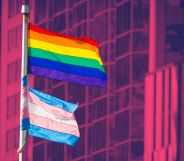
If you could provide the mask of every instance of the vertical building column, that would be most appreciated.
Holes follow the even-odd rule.
[[[149,48],[149,72],[155,71],[154,70],[158,67],[163,66],[165,63],[165,11],[166,1],[162,0],[150,0],[150,26],[149,43],[150,47]]]
[[[180,99],[179,97],[180,102],[179,107],[180,105],[180,120],[179,120],[180,122],[179,127],[181,127],[180,132],[180,137],[179,140],[180,138],[179,142],[180,141],[179,145],[180,143],[179,148],[180,148],[179,153],[179,158],[180,160],[184,160],[184,152],[183,154],[184,146],[184,101],[183,97],[184,98],[183,94],[184,88],[184,82],[183,84],[184,78],[184,64],[183,62],[180,73],[181,75],[180,74],[181,80],[180,79],[181,83],[179,86],[180,90],[180,97],[179,95]]]

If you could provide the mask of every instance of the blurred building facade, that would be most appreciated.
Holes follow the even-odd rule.
[[[62,99],[74,102],[79,102],[80,106],[76,113],[76,117],[80,128],[81,137],[78,143],[75,147],[70,147],[36,138],[29,138],[29,142],[24,152],[24,159],[30,161],[130,161],[143,161],[144,143],[144,75],[148,71],[149,33],[149,0],[49,0],[31,0],[26,2],[30,7],[30,22],[35,24],[43,28],[73,36],[87,36],[95,39],[99,42],[100,52],[108,74],[108,83],[106,89],[101,89],[56,81],[39,77],[34,77],[33,86],[38,89]],[[22,17],[20,10],[22,4],[22,0],[9,0],[2,2],[2,17],[1,52],[1,82],[0,119],[0,129],[1,133],[0,142],[0,158],[4,161],[18,161],[18,156],[16,152],[19,141],[19,109],[21,52],[21,29]]]
[[[184,48],[183,44],[184,40],[184,23],[183,19],[184,9],[184,1],[178,1],[172,0],[164,1],[157,0],[153,1],[150,1],[150,41],[149,64],[149,71],[145,79],[145,143],[144,141],[145,149],[145,154],[144,161],[184,161],[184,156],[183,152],[184,148],[184,129],[183,122],[184,110],[183,94],[184,88],[183,84],[184,78],[184,62],[183,64],[184,56]]]

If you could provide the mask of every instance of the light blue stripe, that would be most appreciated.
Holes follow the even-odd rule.
[[[74,146],[77,142],[79,138],[75,136],[70,134],[62,133],[47,129],[37,126],[31,124],[30,127],[29,131],[29,135],[41,138],[52,141],[60,143],[68,144],[69,145]]]
[[[21,85],[23,86],[27,86],[28,82],[27,78],[28,79],[27,75],[26,74],[25,77],[24,75],[22,79],[21,77]]]
[[[35,89],[31,88],[29,88],[29,91],[36,95],[40,100],[52,106],[58,107],[63,109],[67,111],[68,112],[72,113],[77,109],[78,105],[76,104],[75,104],[68,102],[62,100],[55,97],[41,92]]]
[[[20,125],[20,129],[23,130],[28,130],[30,127],[30,122],[29,118],[25,118],[21,120]]]

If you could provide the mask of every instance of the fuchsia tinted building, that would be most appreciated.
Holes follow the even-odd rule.
[[[68,146],[30,137],[28,144],[24,152],[24,160],[29,161],[131,161],[180,161],[184,160],[182,154],[183,127],[182,126],[182,88],[181,84],[183,77],[183,67],[182,63],[176,63],[183,58],[183,37],[181,36],[183,32],[183,5],[182,1],[162,0],[66,0],[26,0],[30,7],[30,21],[35,24],[43,28],[77,37],[82,36],[88,36],[97,40],[100,46],[100,52],[108,74],[108,83],[106,89],[101,89],[89,87],[47,79],[39,77],[35,77],[31,83],[35,88],[51,94],[62,99],[74,102],[79,102],[80,106],[76,113],[76,117],[79,124],[81,136],[79,143],[74,147],[68,147]],[[0,129],[1,133],[0,140],[0,160],[5,161],[18,161],[18,156],[16,152],[18,147],[19,129],[19,111],[21,48],[21,29],[22,17],[20,10],[22,4],[22,0],[8,0],[2,2],[1,27],[1,40],[0,71],[1,75],[0,84]],[[166,65],[174,62],[176,64]]]
[[[150,1],[150,33],[149,72],[146,76],[145,81],[145,127],[144,125],[145,137],[144,144],[145,154],[144,161],[184,161],[183,147],[184,149],[184,139],[183,118],[184,113],[183,108],[184,108],[183,95],[184,68],[183,61],[184,55],[183,57],[184,23],[183,19],[184,9],[184,1],[173,1],[175,0],[165,1],[156,0],[154,1]]]
[[[79,143],[74,147],[70,147],[60,144],[49,142],[35,138],[30,138],[24,154],[25,160],[44,161],[59,161],[63,160],[82,161],[125,161],[129,160],[138,161],[143,161],[144,143],[143,144],[144,135],[144,75],[148,70],[148,47],[149,6],[149,0],[42,0],[29,0],[31,10],[30,21],[38,26],[58,32],[74,36],[81,36],[85,35],[95,39],[100,43],[100,52],[107,71],[109,80],[106,89],[101,89],[88,87],[45,79],[38,77],[35,78],[33,83],[36,88],[44,91],[62,99],[80,103],[80,107],[76,113],[77,120],[80,126],[81,137]],[[2,136],[1,134],[0,157],[4,161],[17,161],[18,157],[16,151],[18,144],[19,108],[20,70],[21,46],[21,27],[22,17],[20,11],[21,1],[9,0],[2,3],[2,48],[1,75],[2,79],[1,100],[1,117],[0,117]]]

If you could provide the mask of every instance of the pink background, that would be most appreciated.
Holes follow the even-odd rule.
[[[0,70],[0,161],[18,161],[18,156],[16,152],[19,142],[19,108],[21,57],[21,43],[22,17],[20,10],[23,3],[29,4],[30,8],[30,22],[43,28],[77,37],[86,36],[96,39],[99,43],[101,56],[106,68],[108,79],[107,88],[103,89],[62,82],[44,78],[31,76],[31,86],[62,99],[73,102],[79,102],[80,106],[75,114],[80,128],[81,137],[78,143],[75,147],[70,147],[66,145],[51,142],[36,138],[29,137],[28,143],[24,151],[24,161],[144,161],[184,161],[184,156],[182,153],[184,146],[184,132],[183,119],[184,109],[183,95],[184,87],[183,83],[184,79],[184,67],[182,62],[184,50],[184,0],[177,0],[65,0],[1,0],[1,14],[0,21],[1,25]]]

